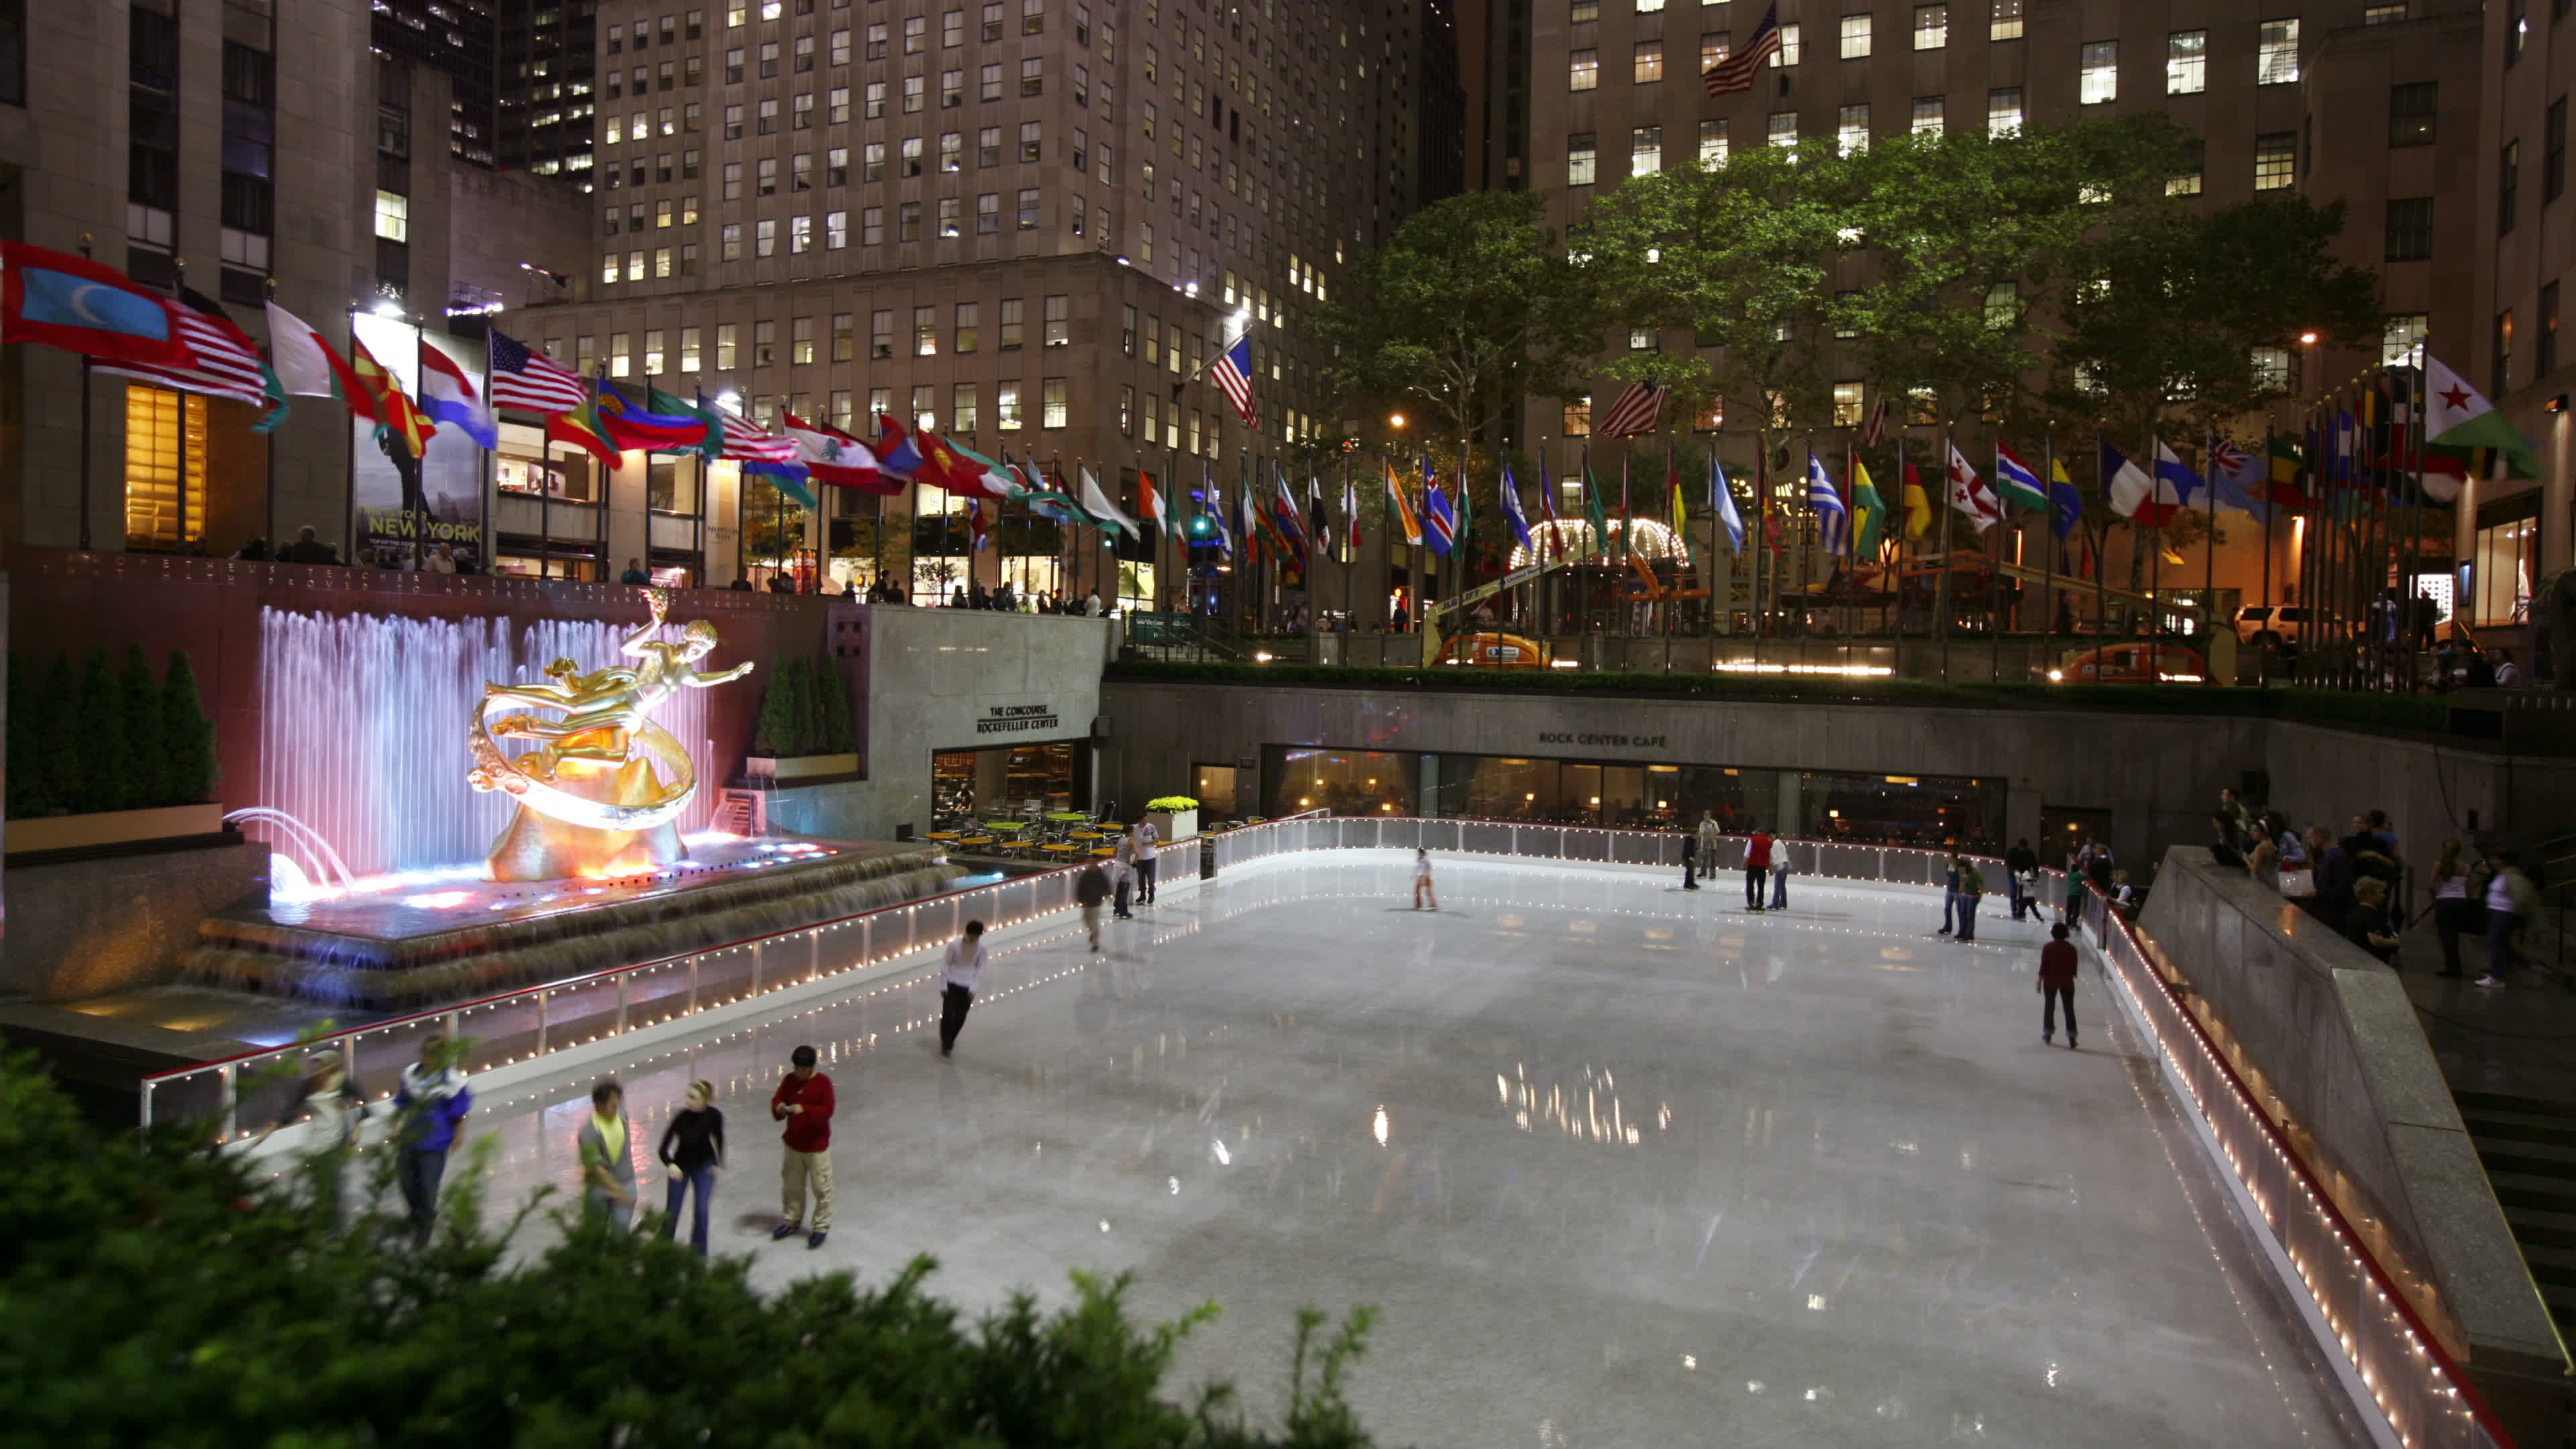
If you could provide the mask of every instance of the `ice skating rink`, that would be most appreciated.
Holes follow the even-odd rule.
[[[1381,1443],[1434,1446],[2327,1445],[2368,1442],[2088,961],[2078,993],[2082,1050],[2041,1044],[2033,973],[2043,931],[1988,897],[1976,944],[1940,938],[1938,892],[1792,880],[1787,912],[1746,914],[1739,875],[1684,894],[1676,875],[1436,857],[1441,910],[1411,911],[1408,856],[1354,851],[1262,862],[1113,924],[1097,957],[1072,921],[999,946],[953,1061],[937,1058],[935,967],[815,1005],[746,1016],[609,1062],[627,1089],[646,1202],[660,1205],[653,1146],[692,1077],[716,1083],[732,1156],[717,1193],[718,1252],[754,1254],[763,1285],[830,1268],[880,1280],[917,1252],[940,1259],[934,1292],[977,1307],[1025,1286],[1060,1302],[1069,1266],[1136,1274],[1135,1306],[1160,1317],[1213,1298],[1225,1311],[1184,1350],[1182,1378],[1233,1377],[1257,1407],[1279,1400],[1295,1308],[1375,1304],[1380,1320],[1352,1396]],[[838,1086],[836,1222],[823,1250],[776,1242],[780,1148],[766,1098],[797,1043],[816,1044]],[[598,1068],[487,1093],[470,1126],[502,1137],[496,1205],[549,1183],[577,1196],[573,1137]]]

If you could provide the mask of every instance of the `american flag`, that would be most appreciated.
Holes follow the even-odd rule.
[[[1886,441],[1888,404],[1886,396],[1882,393],[1869,417],[1862,440],[1864,446],[1872,448],[1883,446]]]
[[[1248,426],[1257,426],[1257,413],[1253,396],[1251,344],[1247,333],[1219,355],[1210,370],[1216,382]]]
[[[1595,434],[1605,437],[1629,437],[1651,432],[1658,424],[1661,410],[1669,395],[1666,389],[1641,382],[1632,384],[1615,399],[1594,427]]]
[[[799,447],[793,438],[772,434],[742,418],[719,409],[723,433],[722,457],[777,463],[796,462]]]
[[[267,372],[252,342],[210,299],[191,290],[182,292],[182,305],[172,309],[179,335],[188,348],[188,362],[168,366],[100,361],[94,366],[97,372],[115,374],[178,390],[223,397],[265,407],[273,401],[269,390]]]
[[[1703,78],[1707,94],[1713,97],[1751,91],[1756,73],[1767,60],[1781,51],[1782,39],[1777,22],[1777,7],[1775,2],[1765,13],[1747,45],[1719,62],[1705,73]]]
[[[490,334],[489,392],[495,408],[513,408],[551,416],[583,407],[590,394],[583,378],[495,329]]]

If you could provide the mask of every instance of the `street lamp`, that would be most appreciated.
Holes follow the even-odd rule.
[[[1401,413],[1391,414],[1388,420],[1391,427],[1400,430],[1406,425],[1406,419]]]

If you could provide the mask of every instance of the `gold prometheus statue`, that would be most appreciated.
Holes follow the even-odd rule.
[[[495,879],[534,880],[638,868],[679,859],[684,854],[674,824],[698,788],[693,764],[683,744],[650,718],[650,712],[682,688],[706,688],[740,678],[755,667],[748,661],[724,672],[700,673],[695,667],[718,643],[713,624],[692,620],[677,645],[657,639],[671,601],[666,590],[643,589],[652,620],[624,642],[621,652],[639,663],[607,666],[586,674],[568,658],[550,664],[543,683],[487,685],[468,737],[474,763],[467,780],[478,791],[499,790],[514,796],[520,808],[488,858]],[[535,740],[539,747],[515,758],[504,752],[500,740]],[[532,707],[556,712],[551,719],[525,712]]]

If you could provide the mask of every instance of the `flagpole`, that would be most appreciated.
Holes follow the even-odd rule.
[[[1949,658],[1950,610],[1949,599],[1952,514],[1956,512],[1955,501],[1951,496],[1950,460],[1954,447],[1949,430],[1945,425],[1941,434],[1943,446],[1936,462],[1942,472],[1943,497],[1940,511],[1939,567],[1935,587],[1935,624],[1939,658],[1939,677],[1945,685],[1950,679]]]
[[[2265,619],[2277,635],[2278,606],[2272,599],[2272,526],[2276,504],[2274,498],[2272,476],[2275,430],[2268,418],[2260,468],[2264,487],[2262,500],[2263,510],[2260,520],[2260,578],[2258,597],[2267,611]],[[2269,650],[2259,650],[2257,662],[2257,687],[2268,684]]]
[[[2062,542],[2056,527],[2057,500],[2054,491],[2058,468],[2053,451],[2053,434],[2043,433],[2042,485],[2049,503],[2043,541],[2043,587],[2041,599],[2043,651],[2043,662],[2053,662],[2055,655],[2056,586],[2054,576],[2054,562]]]

